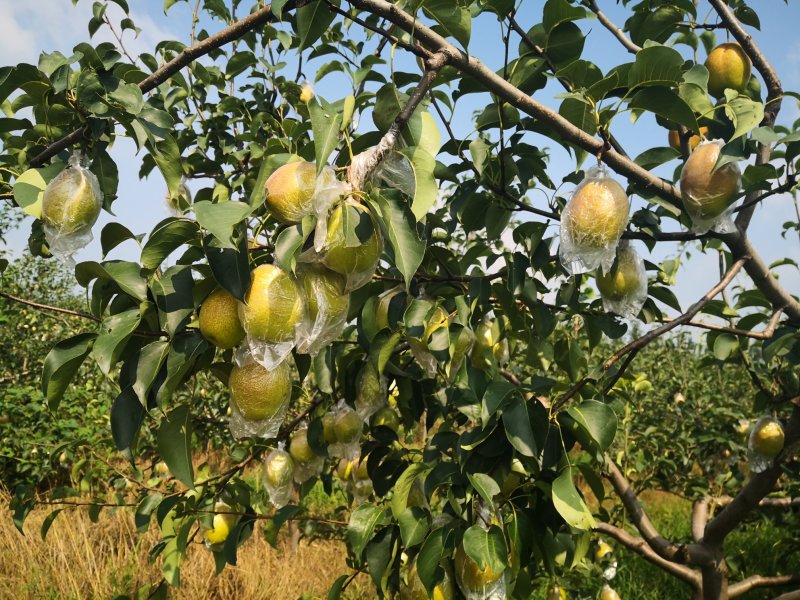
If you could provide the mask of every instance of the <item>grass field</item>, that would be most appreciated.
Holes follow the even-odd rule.
[[[150,563],[148,554],[157,539],[155,531],[141,537],[137,535],[130,512],[122,510],[102,512],[98,523],[91,523],[85,511],[77,510],[61,514],[54,523],[44,544],[38,532],[49,511],[36,509],[25,523],[26,536],[22,537],[15,529],[7,512],[0,521],[0,598],[29,599],[49,598],[56,599],[110,598],[131,593],[141,585],[159,580],[159,565]],[[181,570],[182,587],[172,595],[177,598],[250,599],[287,600],[325,598],[328,587],[340,575],[347,573],[344,545],[335,541],[319,540],[310,545],[302,540],[295,553],[286,539],[275,550],[257,532],[240,548],[238,566],[226,568],[220,576],[214,576],[214,562],[208,550],[200,544],[194,545]],[[620,548],[615,548],[619,569],[613,585],[624,600],[670,600],[690,597],[688,589],[656,568]],[[777,525],[760,520],[731,536],[728,551],[747,573],[800,572],[800,557],[794,556],[788,564],[782,564],[783,553],[772,547]],[[665,494],[649,494],[644,496],[651,516],[664,534],[677,539],[689,539],[689,506],[685,501]],[[570,591],[570,599],[595,598],[603,582],[574,571],[565,575],[561,583]],[[361,575],[354,580],[345,597],[352,599],[374,598],[375,594],[367,575]],[[777,590],[750,592],[744,599],[775,598]],[[535,598],[544,598],[547,581],[543,578]],[[0,501],[7,505],[8,497],[0,497]]]

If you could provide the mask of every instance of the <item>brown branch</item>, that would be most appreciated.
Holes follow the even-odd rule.
[[[614,24],[599,8],[595,0],[586,0],[582,3],[593,12],[597,17],[599,22],[614,35],[617,39],[629,53],[636,54],[642,49],[630,40],[621,29]]]
[[[788,592],[779,596],[774,599],[776,600],[800,600],[800,590],[795,590],[797,591]]]
[[[196,59],[209,53],[215,49],[241,37],[253,29],[270,21],[274,18],[269,4],[236,22],[219,32],[192,46],[186,47],[172,60],[162,66],[138,84],[143,93],[149,92]],[[83,135],[83,129],[78,129],[61,139],[53,143],[30,161],[30,165],[34,167],[42,165],[49,159],[80,140]],[[283,10],[291,9],[294,5],[294,0],[289,0]]]
[[[736,583],[729,585],[728,590],[728,594],[730,598],[734,598],[744,594],[753,589],[763,587],[774,587],[787,585],[800,582],[800,574],[790,574],[792,575],[767,576],[755,575]]]
[[[783,311],[779,310],[774,312],[763,331],[757,332],[703,322],[691,321],[683,323],[683,325],[719,332],[732,334],[738,336],[761,340],[769,339],[773,336],[778,325]],[[664,323],[669,323],[673,321],[672,319],[660,319],[659,322]]]
[[[699,588],[701,580],[698,572],[688,567],[672,562],[661,557],[641,538],[635,537],[623,529],[603,522],[596,524],[595,530],[614,539],[630,550],[638,554],[646,560],[650,562],[696,589]]]
[[[735,208],[733,212],[740,212],[754,206],[766,198],[778,194],[791,190],[797,183],[795,174],[787,174],[787,181],[772,189],[766,191],[759,195],[754,197]]]
[[[761,472],[753,474],[750,480],[725,508],[706,526],[703,544],[710,547],[720,547],[726,536],[742,522],[747,515],[758,506],[763,498],[773,490],[782,473],[782,462],[789,458],[794,452],[794,446],[800,442],[800,406],[795,406],[791,417],[784,430],[785,434],[785,445],[783,451],[775,458],[770,466]]]
[[[719,237],[712,231],[701,234],[690,232],[660,232],[656,234],[651,234],[643,232],[625,231],[622,236],[623,239],[634,239],[646,241],[654,240],[657,241],[671,241],[682,242],[709,239]]]
[[[712,498],[706,497],[694,503],[692,510],[691,525],[693,539],[698,543],[702,541],[710,512],[710,505]]]
[[[680,564],[690,563],[698,565],[708,564],[713,558],[706,548],[697,544],[677,544],[663,537],[658,531],[650,520],[626,478],[608,453],[605,453],[605,461],[606,477],[612,485],[629,515],[631,521],[652,550],[665,560]]]

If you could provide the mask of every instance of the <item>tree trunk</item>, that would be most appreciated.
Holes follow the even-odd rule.
[[[717,560],[701,569],[702,577],[702,600],[728,600],[728,586],[727,567],[722,556],[719,556]]]

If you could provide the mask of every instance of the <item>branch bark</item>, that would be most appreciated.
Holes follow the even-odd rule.
[[[764,329],[758,332],[708,323],[695,321],[689,321],[684,323],[684,325],[718,332],[727,333],[738,336],[761,340],[770,339],[774,334],[780,321],[783,310],[778,310],[773,313]],[[663,319],[658,322],[665,323],[671,323],[673,319]]]
[[[730,585],[728,589],[729,597],[732,598],[742,595],[753,589],[763,587],[774,587],[788,585],[800,582],[800,574],[789,574],[791,575],[767,576],[755,575],[736,583]]]
[[[617,39],[629,53],[636,54],[642,49],[630,40],[621,29],[614,24],[599,8],[595,0],[588,0],[583,4],[588,8],[597,16],[599,22],[614,35]]]

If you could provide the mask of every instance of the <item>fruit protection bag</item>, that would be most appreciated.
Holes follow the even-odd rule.
[[[186,177],[182,175],[180,183],[175,193],[171,194],[168,189],[163,200],[168,212],[171,216],[180,217],[184,215],[191,207],[193,199],[192,193],[188,185]]]
[[[383,407],[388,405],[388,386],[385,378],[378,373],[374,365],[368,361],[362,368],[357,377],[357,394],[355,402],[356,411],[366,424],[373,415]]]
[[[45,236],[52,255],[69,265],[74,265],[73,257],[76,252],[90,243],[93,239],[92,228],[98,217],[102,208],[103,194],[96,176],[88,169],[88,162],[80,151],[74,151],[68,162],[68,166],[49,182],[43,193],[42,202],[42,217]]]
[[[362,418],[342,398],[332,410],[335,439],[328,447],[328,454],[332,457],[353,460],[359,457],[361,452],[360,439],[364,424]]]
[[[622,240],[617,249],[615,263],[607,273],[597,272],[597,282],[605,311],[632,319],[637,317],[647,297],[648,286],[646,270],[643,260],[634,247],[629,244],[627,240]]]
[[[560,224],[560,246],[559,251],[561,263],[567,272],[574,275],[601,268],[604,272],[611,268],[615,258],[617,245],[628,223],[630,204],[629,198],[620,184],[612,178],[604,166],[599,165],[588,170],[584,179],[578,186],[562,212]]]
[[[271,503],[278,509],[288,504],[293,490],[293,486],[295,465],[289,453],[283,449],[283,444],[279,443],[277,448],[271,451],[263,462],[263,481],[270,498]]]
[[[274,398],[269,398],[269,405],[259,410],[268,416],[261,418],[250,418],[239,404],[263,401],[264,392],[254,385],[252,391],[246,398],[237,402],[232,396],[230,405],[231,409],[231,414],[229,418],[229,428],[232,435],[236,440],[247,437],[273,438],[277,435],[288,409],[291,397],[291,373],[287,363],[281,363],[271,370],[271,374],[279,376],[288,380],[288,385],[284,385],[277,389],[273,389],[273,394],[280,394]],[[234,357],[239,367],[247,369],[252,372],[258,373],[259,369],[265,368],[254,360],[253,356],[241,349],[237,349]]]
[[[334,169],[329,166],[325,166],[317,177],[314,193],[311,203],[312,210],[310,214],[315,214],[317,222],[314,233],[314,249],[318,254],[324,247],[327,236],[328,222],[328,216],[334,204],[350,190],[348,184],[337,179]]]
[[[456,560],[455,571],[455,576],[456,582],[466,600],[506,600],[505,585],[505,579],[502,575],[494,581],[484,583],[477,590],[474,584],[479,582],[473,580],[475,574],[470,572],[469,568],[465,566],[460,570],[458,562]],[[477,515],[476,524],[485,530],[489,530],[489,524],[498,522],[498,517],[491,512],[482,502],[476,506],[476,511]]]
[[[273,369],[288,357],[300,337],[305,310],[303,293],[294,276],[274,265],[261,265],[254,270],[251,285],[244,302],[239,308],[239,317],[246,334],[246,341],[244,353],[269,370]]]
[[[748,441],[748,455],[750,470],[755,473],[759,473],[769,468],[773,463],[774,458],[779,454],[783,446],[783,430],[779,421],[769,416],[765,416],[758,420],[751,431]],[[767,431],[780,432],[780,439],[760,440],[759,438],[762,431]]]
[[[680,186],[684,207],[692,222],[691,231],[700,234],[713,230],[722,234],[735,232],[736,227],[732,219],[733,205],[736,201],[741,184],[741,173],[736,163],[727,163],[715,170],[724,141],[720,140],[705,140],[699,143],[692,152],[682,170]]]
[[[294,465],[294,479],[299,485],[308,480],[321,474],[324,464],[324,458],[310,451],[307,445],[307,427],[305,424],[296,430],[290,445],[290,451],[293,457]],[[300,458],[293,445],[294,439],[299,436],[304,439],[307,450],[307,456]]]
[[[350,479],[348,482],[347,487],[353,497],[353,504],[356,506],[363,504],[369,498],[373,492],[373,485],[371,479],[365,474],[367,457],[354,460],[354,466],[350,474]]]
[[[299,263],[297,270],[298,283],[304,297],[304,315],[298,326],[296,348],[299,353],[315,355],[322,349],[340,336],[347,321],[350,298],[350,294],[341,292],[344,286],[344,278],[338,274],[326,269],[321,265],[313,263]]]

